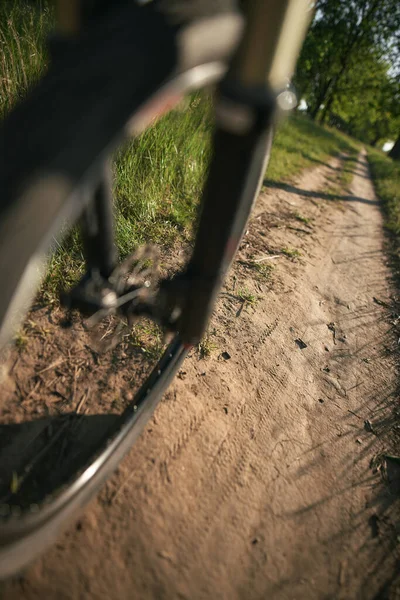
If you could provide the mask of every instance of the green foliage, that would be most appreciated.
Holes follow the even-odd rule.
[[[399,85],[393,65],[397,63],[400,34],[400,3],[395,0],[319,0],[315,17],[303,47],[296,71],[295,82],[301,97],[307,101],[309,114],[323,122],[329,121],[366,141],[373,143],[392,135],[399,123]]]
[[[347,128],[355,136],[365,142],[375,145],[380,141],[396,136],[400,125],[400,81],[394,77],[389,76],[390,66],[385,59],[381,58],[370,51],[363,54],[359,53],[353,57],[350,63],[350,67],[343,78],[341,86],[331,104],[333,113],[347,122]]]
[[[312,219],[304,216],[297,212],[295,212],[293,216],[294,216],[296,220],[300,221],[300,222],[305,224],[308,225],[312,222]]]
[[[215,334],[215,329],[211,334],[208,330],[202,339],[199,343],[197,347],[200,359],[205,359],[210,357],[214,351],[218,349],[217,343],[213,340],[211,336]]]
[[[239,289],[236,294],[239,299],[243,302],[247,302],[248,304],[252,305],[256,304],[257,300],[257,299],[256,295],[251,292],[248,288],[244,287],[244,288]]]
[[[283,247],[282,249],[281,247],[281,253],[288,257],[293,259],[301,256],[301,254],[299,250],[287,247]]]

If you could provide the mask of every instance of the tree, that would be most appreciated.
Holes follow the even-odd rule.
[[[400,35],[400,2],[396,0],[319,0],[315,16],[301,53],[295,77],[295,81],[300,93],[308,103],[310,116],[314,119],[318,116],[323,123],[329,115],[338,93],[354,62],[354,57],[373,49],[375,56],[390,58],[398,51]]]
[[[367,52],[359,52],[353,55],[341,84],[330,104],[329,122],[335,121],[337,117],[347,124],[347,132],[370,144],[375,145],[380,141],[396,136],[400,125],[400,84],[398,78],[391,76],[391,68],[387,60],[374,53],[372,48]]]

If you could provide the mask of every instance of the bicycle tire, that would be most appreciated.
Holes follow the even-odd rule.
[[[53,542],[68,519],[76,515],[98,491],[131,448],[156,407],[163,393],[188,352],[177,337],[170,345],[146,382],[139,391],[131,405],[121,417],[119,425],[114,432],[109,432],[100,451],[74,481],[67,483],[64,489],[60,491],[56,498],[48,497],[41,507],[34,506],[22,515],[13,513],[7,514],[7,507],[0,507],[0,527],[0,578],[11,576],[26,566]]]
[[[75,92],[72,112],[66,106],[60,113],[68,122],[63,122],[61,139],[67,142],[55,156],[51,154],[58,144],[50,129],[33,132],[41,148],[35,152],[32,142],[23,158],[20,171],[12,160],[21,145],[21,123],[40,123],[57,98],[61,99],[76,80],[79,69],[89,68],[76,65],[77,49],[57,67],[66,75],[61,81],[56,70],[51,70],[28,98],[6,120],[0,132],[0,150],[5,150],[9,141],[13,148],[7,153],[12,166],[1,164],[0,177],[3,191],[0,202],[0,278],[4,284],[0,298],[1,347],[8,343],[12,331],[28,308],[28,290],[30,300],[40,278],[37,265],[41,262],[52,237],[66,219],[72,223],[80,213],[80,190],[96,177],[97,168],[116,146],[128,124],[137,131],[143,129],[154,106],[168,98],[219,80],[226,69],[226,62],[240,35],[241,19],[236,15],[226,15],[200,21],[199,25],[189,25],[178,30],[157,21],[160,31],[159,44],[154,48],[149,44],[154,35],[154,20],[148,16],[134,23],[140,38],[132,47],[133,51],[139,47],[139,58],[148,57],[140,72],[146,73],[145,84],[127,90],[120,80],[122,69],[107,74],[112,93],[105,103],[101,101],[103,88],[96,79],[96,72],[92,80],[94,89],[81,112],[90,122],[83,135],[77,100],[81,96],[79,89]],[[69,519],[88,502],[118,465],[142,430],[187,352],[179,337],[176,337],[121,417],[116,427],[109,431],[97,453],[92,456],[86,467],[53,496],[46,498],[42,504],[23,511],[4,505],[0,506],[0,578],[8,577],[22,569],[49,546]],[[166,51],[161,65],[155,66],[163,46]],[[77,138],[86,143],[76,154]],[[114,111],[119,106],[118,118],[106,118]],[[209,39],[222,40],[213,49]],[[177,37],[180,41],[179,53],[174,50]],[[199,35],[199,28],[209,33],[205,36]],[[83,39],[84,49],[91,45]],[[150,79],[146,74],[156,68]]]

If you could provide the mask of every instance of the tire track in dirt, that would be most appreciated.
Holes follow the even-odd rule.
[[[219,349],[209,361],[198,361],[195,353],[183,366],[184,375],[175,381],[145,431],[116,476],[81,519],[79,531],[71,527],[58,544],[29,570],[23,581],[6,585],[3,598],[99,598],[262,599],[378,598],[383,586],[394,593],[398,550],[393,535],[399,525],[396,502],[370,468],[370,459],[383,450],[398,373],[393,359],[384,348],[392,345],[385,310],[372,299],[388,300],[391,292],[382,247],[382,223],[369,178],[364,155],[359,158],[351,197],[320,199],[316,191],[323,188],[332,169],[328,165],[303,174],[295,183],[260,195],[242,250],[226,284],[225,293],[235,297],[235,285],[246,286],[260,298],[252,307],[221,297],[212,323]],[[280,257],[272,281],[259,279],[243,267],[250,254],[261,255],[285,247],[299,248],[302,256],[296,260]],[[310,236],[284,225],[295,211],[314,221]],[[371,421],[378,435],[364,430],[365,420]],[[226,362],[218,354],[227,350],[232,358]],[[296,341],[300,339],[307,345],[301,348]],[[111,505],[107,501],[119,490]],[[259,217],[273,215],[268,222]]]

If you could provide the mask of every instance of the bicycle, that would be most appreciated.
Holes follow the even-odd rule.
[[[58,0],[59,31],[51,43],[53,59],[50,68],[28,97],[8,115],[1,127],[0,138],[3,159],[0,171],[0,274],[3,284],[0,296],[0,348],[6,347],[29,307],[40,280],[40,266],[51,242],[65,222],[80,222],[83,233],[87,270],[79,284],[65,294],[64,305],[82,311],[95,324],[105,317],[117,314],[129,322],[142,316],[154,320],[175,337],[122,415],[91,451],[84,466],[44,501],[22,507],[11,500],[0,505],[0,577],[7,577],[24,567],[53,541],[61,528],[101,487],[134,443],[191,347],[201,339],[225,275],[233,259],[262,182],[269,155],[276,111],[293,108],[293,94],[287,87],[311,12],[307,0],[252,1],[246,21],[229,3],[194,2],[192,6],[153,2],[134,3],[126,0],[117,3]],[[153,118],[189,91],[218,83],[213,153],[202,202],[202,209],[192,254],[186,267],[173,277],[157,280],[154,256],[147,248],[138,251],[120,266],[117,261],[112,222],[112,206],[107,161],[111,153],[128,134],[142,132]],[[126,72],[135,64],[134,76],[127,81]],[[26,127],[30,133],[30,143],[26,144]]]

